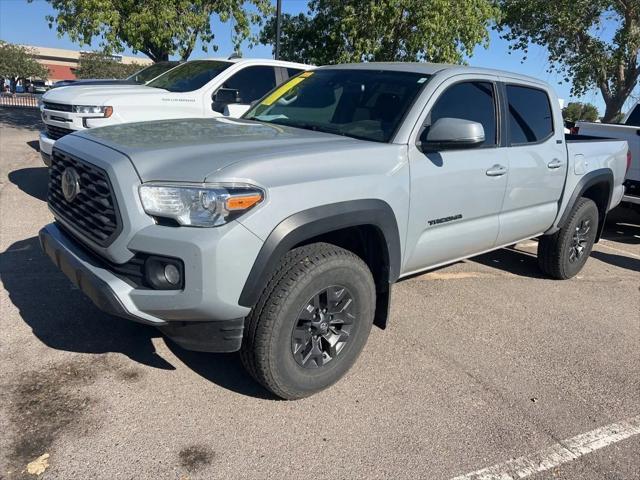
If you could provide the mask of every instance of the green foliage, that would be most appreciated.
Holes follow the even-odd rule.
[[[475,47],[479,44],[488,45],[488,27],[499,12],[491,0],[460,0],[453,2],[449,0],[310,0],[308,13],[294,16],[287,14],[283,15],[281,26],[281,59],[321,65],[338,63],[368,61],[421,61],[462,63],[465,56],[471,56]],[[276,20],[271,18],[261,32],[259,40],[263,44],[275,44]]]
[[[80,56],[78,68],[75,71],[76,77],[80,79],[94,79],[98,78],[115,79],[123,79],[144,68],[144,66],[138,63],[124,64],[115,60],[110,56],[100,53],[85,53]]]
[[[0,40],[0,78],[6,78],[11,80],[15,83],[18,79],[35,78],[47,80],[48,75],[48,69],[44,66],[36,61],[33,51],[23,46],[13,44]]]
[[[192,52],[198,37],[202,40],[204,52],[210,47],[217,52],[218,46],[213,43],[215,35],[211,29],[210,17],[215,14],[224,22],[232,20],[234,25],[234,43],[237,49],[242,41],[251,35],[251,24],[260,23],[262,17],[270,14],[272,10],[269,0],[76,0],[47,0],[57,12],[55,16],[47,16],[50,28],[55,24],[59,36],[68,35],[72,41],[91,46],[94,37],[100,38],[100,47],[107,53],[120,53],[128,46],[135,52],[142,52],[156,62],[167,60],[172,55],[178,55],[185,61]]]
[[[564,121],[573,122],[583,121],[594,122],[598,119],[598,111],[595,105],[589,103],[571,102],[562,110]]]
[[[512,48],[526,52],[530,43],[545,47],[549,53],[550,69],[565,74],[565,81],[572,81],[572,94],[578,96],[593,88],[599,89],[606,105],[604,121],[609,121],[616,116],[637,85],[640,73],[639,57],[640,53],[640,4],[634,0],[497,0],[502,10],[502,20],[498,27],[503,37],[512,42]]]

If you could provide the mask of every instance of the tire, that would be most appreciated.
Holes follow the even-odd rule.
[[[351,252],[327,243],[315,243],[292,250],[285,255],[247,319],[240,355],[245,368],[263,386],[279,397],[290,400],[309,396],[328,387],[338,381],[355,362],[366,342],[373,322],[376,300],[375,287],[372,275],[366,264]]]
[[[541,269],[549,276],[556,279],[568,279],[573,277],[582,269],[590,254],[597,234],[599,215],[597,206],[593,201],[587,198],[580,198],[573,207],[565,225],[558,231],[551,235],[541,236],[538,246],[538,262]]]

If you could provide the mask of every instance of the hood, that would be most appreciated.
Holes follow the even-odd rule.
[[[43,97],[43,101],[55,103],[81,105],[114,105],[121,104],[141,95],[155,95],[160,97],[167,94],[166,90],[135,84],[120,83],[106,85],[102,84],[94,85],[78,84],[73,84],[49,90]]]
[[[136,81],[124,79],[84,79],[82,80],[63,80],[58,82],[51,88],[58,88],[64,86],[86,86],[109,85],[137,85]]]
[[[313,151],[327,152],[333,148],[344,148],[350,143],[361,145],[363,141],[331,134],[239,119],[219,118],[206,119],[196,118],[122,124],[85,130],[74,134],[110,147],[128,156],[136,169],[142,181],[169,181],[202,182],[209,176],[231,165],[239,162],[301,155]]]

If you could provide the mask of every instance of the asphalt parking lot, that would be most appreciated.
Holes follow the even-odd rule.
[[[640,218],[625,210],[615,211],[602,240],[578,278],[562,282],[545,279],[537,268],[533,240],[403,281],[394,287],[390,326],[385,332],[375,328],[355,368],[333,388],[305,400],[290,402],[275,400],[245,374],[236,356],[186,352],[164,340],[156,330],[104,315],[79,293],[40,251],[36,232],[52,218],[46,207],[47,172],[37,152],[38,118],[34,111],[0,108],[0,326],[0,478],[36,478],[27,472],[27,464],[46,453],[48,465],[39,478],[60,479],[338,478],[511,479],[530,473],[531,479],[640,479]]]

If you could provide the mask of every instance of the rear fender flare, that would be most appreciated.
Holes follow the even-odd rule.
[[[611,198],[613,193],[614,178],[613,173],[610,168],[602,168],[587,173],[580,179],[573,192],[568,203],[557,224],[557,228],[553,229],[552,233],[563,227],[566,223],[573,208],[576,203],[591,186],[601,183],[606,183],[608,186],[608,196],[604,208],[598,207],[600,216],[596,243],[600,238],[605,222],[607,210],[611,202]]]

